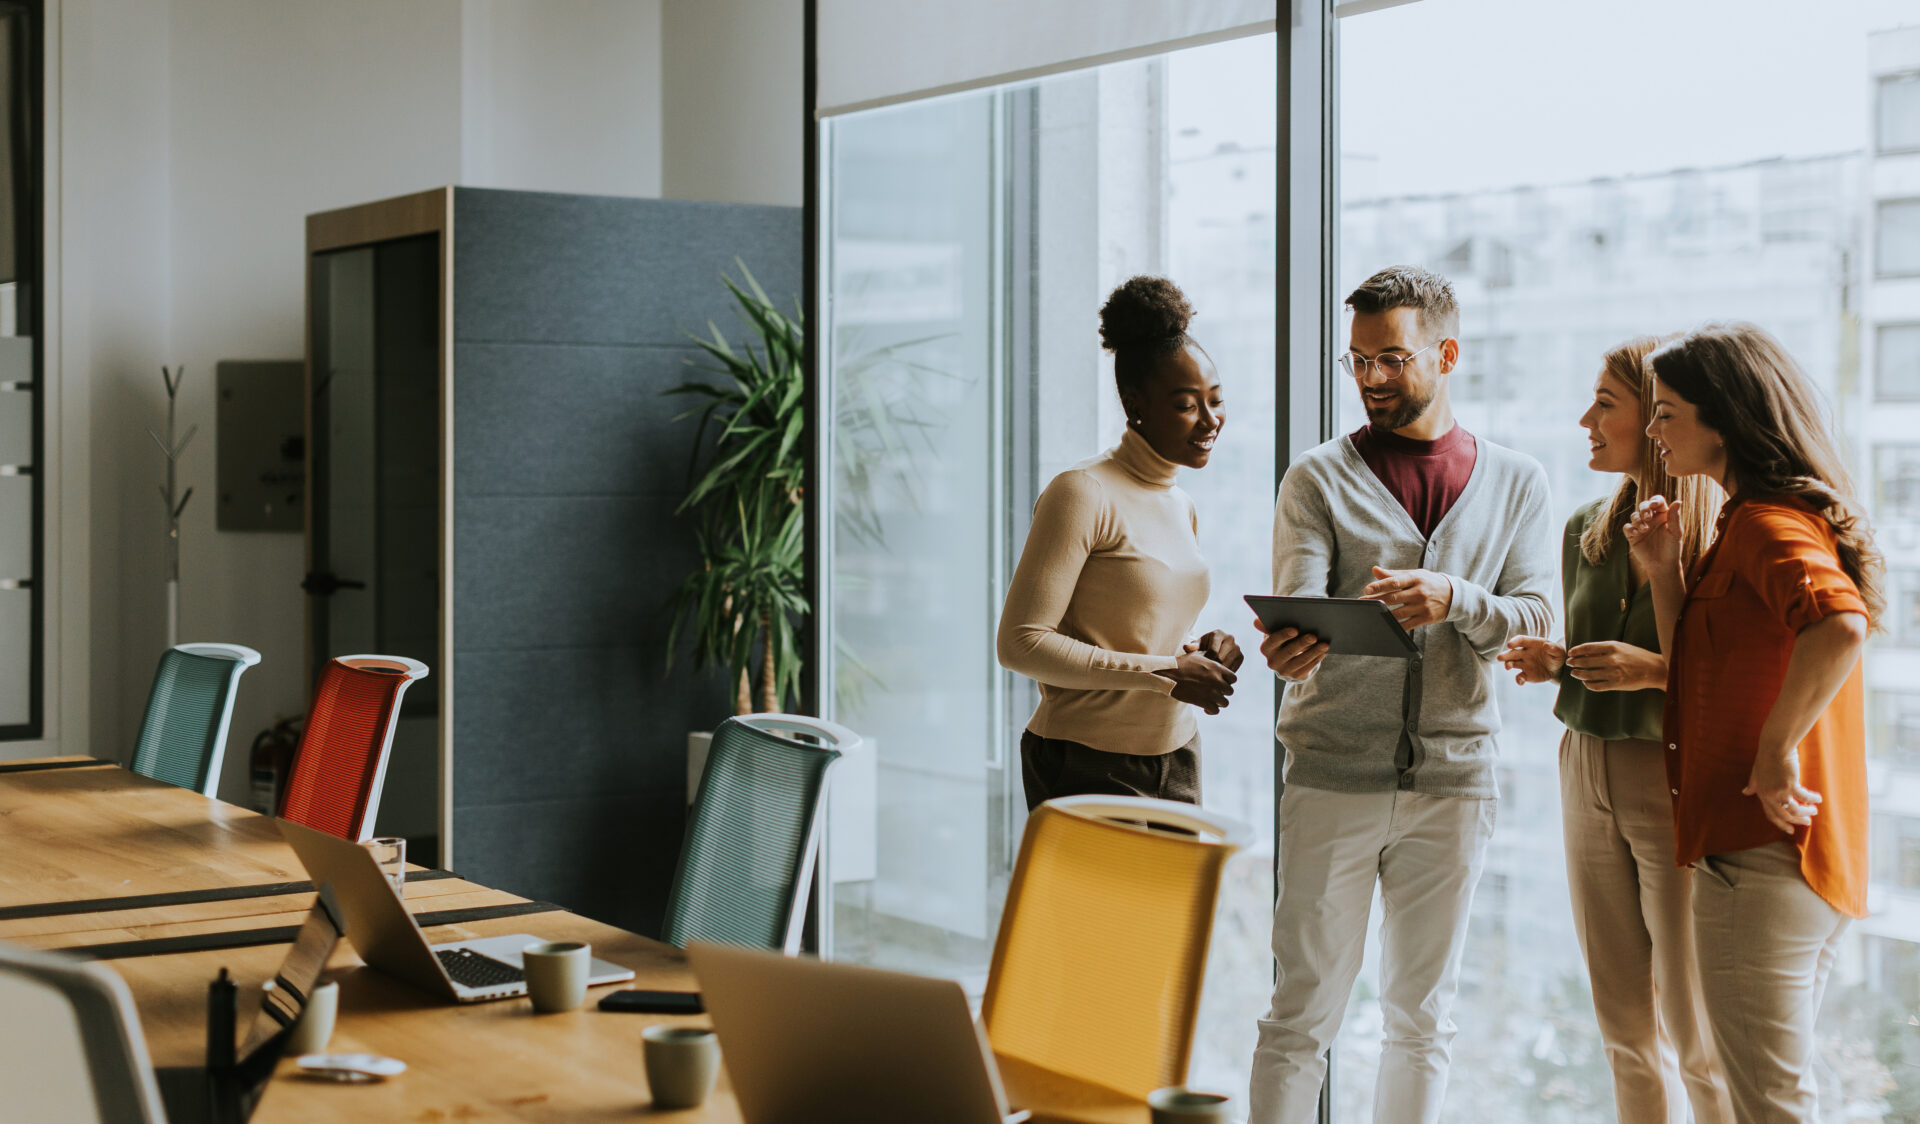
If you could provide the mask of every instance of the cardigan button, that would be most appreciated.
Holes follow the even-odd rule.
[[[1676,796],[1680,794],[1677,788],[1670,790],[1671,794]]]
[[[1677,743],[1669,743],[1667,747],[1671,752],[1677,750]]]

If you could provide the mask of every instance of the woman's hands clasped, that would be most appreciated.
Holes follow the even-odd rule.
[[[1566,662],[1567,652],[1562,646],[1545,638],[1521,635],[1513,637],[1496,657],[1505,669],[1516,673],[1515,683],[1523,685],[1557,680]]]
[[[1244,655],[1232,634],[1222,630],[1214,630],[1201,637],[1196,642],[1186,645],[1185,652],[1199,651],[1236,674],[1244,662]]]
[[[1605,641],[1576,645],[1566,653],[1565,672],[1594,692],[1664,689],[1667,681],[1666,659],[1658,653],[1620,642]]]
[[[1173,681],[1172,698],[1194,705],[1211,715],[1227,707],[1237,678],[1236,671],[1245,659],[1232,635],[1222,630],[1216,630],[1185,646],[1174,667],[1157,673]]]
[[[1633,558],[1648,574],[1676,569],[1680,563],[1680,525],[1677,517],[1681,504],[1656,495],[1638,504],[1623,531]]]

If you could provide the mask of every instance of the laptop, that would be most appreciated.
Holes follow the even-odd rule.
[[[917,1124],[1017,1124],[1030,1114],[1010,1110],[985,1032],[974,1020],[964,990],[957,982],[697,942],[686,949],[720,1044],[745,1124],[785,1124],[858,1120],[913,1121]]]
[[[430,945],[372,854],[359,844],[285,820],[274,821],[316,885],[330,886],[342,909],[346,936],[366,964],[445,999],[461,1003],[481,1002],[526,995],[521,950],[546,938],[524,933]],[[632,980],[635,972],[596,958],[589,962],[588,986]]]
[[[243,1124],[257,1106],[284,1050],[292,1027],[301,1014],[343,932],[339,909],[331,893],[323,887],[275,976],[263,987],[258,1006],[250,1019],[247,1037],[231,1069],[215,1069],[205,1066],[155,1068],[155,1076],[168,1120],[175,1124]]]

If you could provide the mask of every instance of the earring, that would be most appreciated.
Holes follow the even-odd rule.
[[[1141,423],[1140,419],[1131,417],[1127,421],[1127,425],[1131,428],[1137,430],[1141,427]]]

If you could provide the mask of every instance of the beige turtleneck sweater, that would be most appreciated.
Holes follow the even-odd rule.
[[[1038,681],[1041,700],[1027,728],[1041,737],[1077,742],[1107,752],[1147,755],[1167,753],[1188,743],[1196,732],[1193,708],[1170,697],[1173,681],[1155,672],[1173,667],[1209,595],[1209,569],[1198,548],[1195,510],[1191,498],[1174,484],[1179,467],[1155,453],[1145,439],[1129,429],[1117,447],[1060,473],[1039,496],[1022,557],[1012,579],[998,629],[997,648],[1001,665]]]

